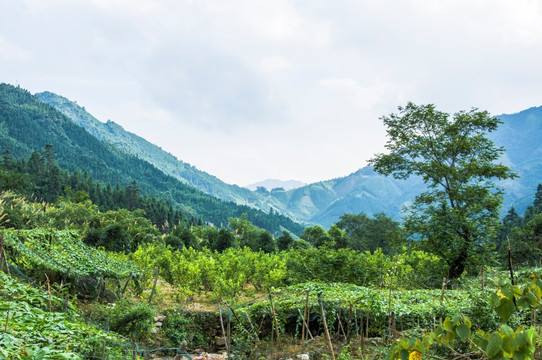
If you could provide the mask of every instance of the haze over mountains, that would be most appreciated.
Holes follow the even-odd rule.
[[[273,189],[279,188],[283,188],[285,190],[290,190],[301,187],[307,185],[306,183],[300,181],[294,180],[286,180],[288,181],[277,179],[267,179],[251,184],[244,186],[246,188],[253,191],[257,190],[260,187],[262,187],[269,191]]]
[[[420,180],[415,178],[404,181],[378,175],[368,166],[344,177],[301,186],[295,182],[289,184],[267,180],[250,186],[253,191],[235,185],[231,185],[180,160],[137,135],[128,132],[112,121],[102,122],[95,118],[82,107],[61,96],[48,92],[36,94],[39,99],[52,105],[93,135],[115,146],[152,164],[165,173],[183,182],[221,199],[251,206],[267,212],[271,209],[288,216],[296,221],[311,224],[320,224],[326,227],[337,221],[341,214],[363,212],[369,215],[382,212],[397,219],[400,217],[401,207],[409,202],[424,189],[424,185]],[[501,183],[506,190],[504,211],[515,205],[517,212],[522,213],[532,200],[537,184],[542,181],[542,144],[539,140],[542,133],[542,107],[534,107],[515,114],[498,116],[503,122],[498,131],[492,135],[497,145],[505,147],[506,151],[503,161],[522,177]]]

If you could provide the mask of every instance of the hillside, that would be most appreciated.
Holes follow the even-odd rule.
[[[326,227],[337,221],[342,213],[366,213],[370,215],[380,212],[384,212],[395,219],[399,219],[402,206],[413,200],[414,196],[424,190],[423,183],[416,179],[401,181],[377,175],[370,167],[363,168],[345,177],[319,182],[289,190],[277,188],[270,191],[261,188],[253,191],[227,184],[215,177],[199,170],[134,134],[129,133],[113,122],[102,123],[89,114],[81,107],[65,98],[48,92],[35,95],[44,101],[51,104],[95,136],[131,154],[146,160],[166,173],[211,195],[240,204],[248,204],[267,212],[272,208],[276,211],[300,222],[321,224]],[[542,182],[542,146],[537,140],[542,133],[542,107],[536,107],[514,114],[507,114],[498,116],[503,122],[496,133],[492,134],[493,138],[497,145],[505,147],[506,151],[503,161],[522,177],[501,183],[506,190],[503,210],[507,210],[513,205],[521,214],[532,201],[532,195],[538,183]]]
[[[42,92],[34,95],[39,99],[51,105],[82,127],[95,137],[108,143],[112,144],[126,153],[139,157],[153,165],[160,170],[184,183],[189,184],[206,193],[227,201],[232,201],[238,204],[247,205],[254,205],[262,209],[269,210],[263,204],[261,196],[245,188],[225,183],[216,177],[204,172],[189,164],[178,159],[174,156],[139,136],[125,130],[119,125],[112,121],[102,122],[97,119],[80,106],[66,98],[50,92]]]
[[[402,181],[376,174],[370,167],[365,167],[345,177],[313,184],[289,191],[271,191],[270,195],[278,199],[286,205],[289,211],[298,211],[306,221],[328,226],[337,221],[338,217],[344,213],[356,214],[362,212],[371,215],[381,211],[396,219],[400,217],[401,207],[414,199],[415,195],[424,190],[423,181],[414,178],[406,181]],[[497,116],[504,122],[491,137],[498,146],[503,146],[506,151],[501,161],[519,174],[520,178],[499,183],[505,190],[505,197],[502,211],[506,211],[513,205],[521,215],[532,202],[537,185],[542,182],[542,144],[539,140],[542,135],[542,106],[528,109],[515,114],[508,114]]]
[[[14,158],[27,157],[34,151],[42,151],[45,144],[53,144],[59,166],[71,172],[76,169],[84,170],[93,178],[104,183],[119,184],[124,187],[136,179],[142,193],[159,197],[170,202],[176,207],[188,214],[218,225],[227,224],[230,217],[238,217],[243,213],[247,213],[248,219],[258,226],[267,229],[273,233],[279,233],[282,226],[295,233],[302,231],[302,226],[283,216],[270,215],[247,206],[240,206],[230,202],[221,201],[164,173],[151,164],[136,156],[127,153],[114,146],[95,137],[51,106],[42,102],[27,91],[7,84],[0,84],[0,147],[3,151],[7,149]]]

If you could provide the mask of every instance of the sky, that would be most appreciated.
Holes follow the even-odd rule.
[[[75,101],[101,121],[111,120],[194,166],[232,184],[245,185],[269,178],[293,179],[309,183],[345,176],[364,166],[371,157],[384,151],[386,133],[380,117],[394,112],[409,101],[419,104],[435,104],[438,109],[450,113],[475,107],[493,114],[513,113],[542,104],[542,2],[526,0],[333,0],[267,0],[1,0],[0,5],[0,82],[18,85],[32,92],[51,91]]]

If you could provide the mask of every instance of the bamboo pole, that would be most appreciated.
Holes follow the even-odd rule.
[[[227,337],[224,325],[222,313],[222,310],[219,303],[218,306],[221,328],[223,335],[225,343],[226,349],[226,355],[230,354],[229,353],[229,347],[227,339]],[[227,358],[229,356],[227,356],[225,357]]]
[[[130,273],[127,280],[124,285],[121,292],[121,296],[124,296],[124,294],[127,288],[128,284],[130,281],[133,275],[131,271]]]
[[[275,310],[270,289],[268,289],[268,294],[270,302],[271,310],[272,310],[273,322],[275,330],[276,336],[276,341],[280,340],[279,339],[279,332],[277,319]]]
[[[389,334],[388,341],[388,345],[390,344],[390,340],[393,340],[392,323],[392,293],[393,277],[395,270],[396,264],[396,260],[394,260],[390,275],[389,293],[388,314],[388,328]]]
[[[315,339],[314,338],[311,332],[310,331],[310,330],[306,321],[306,320],[301,313],[300,309],[297,309],[300,316],[301,316],[303,323],[306,327],[307,333],[310,337],[311,339]]]
[[[361,344],[361,348],[363,351],[364,347],[364,339],[365,339],[363,327],[363,312],[360,308],[360,330],[361,336],[360,340]],[[368,316],[367,319],[368,321]],[[367,327],[368,329],[368,326]]]
[[[248,312],[246,312],[244,313],[251,329],[251,330],[255,336],[257,344],[258,343],[260,342],[259,335],[256,331],[253,325],[249,315]]]
[[[307,315],[308,306],[309,298],[309,291],[307,291],[306,294],[306,298],[304,312],[302,317],[303,321],[302,334],[302,343],[304,343],[305,339],[305,330]],[[308,325],[307,323],[307,327],[308,329]],[[311,337],[312,339],[312,336]]]
[[[511,281],[512,286],[516,285],[515,284],[513,271],[511,255],[511,245],[509,239],[507,235],[508,247],[508,262],[510,275]],[[517,308],[516,299],[514,295],[512,298],[515,307]]]
[[[323,304],[322,298],[323,297],[319,296],[319,300],[324,328],[328,342],[329,347],[331,352],[332,360],[335,360],[335,357],[333,347],[330,336],[328,328],[325,314]]]

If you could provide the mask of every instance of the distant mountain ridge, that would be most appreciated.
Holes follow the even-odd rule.
[[[285,190],[290,190],[301,187],[307,185],[307,183],[295,180],[288,180],[286,181],[278,179],[267,179],[251,184],[244,186],[246,188],[252,191],[256,191],[261,186],[269,191],[276,188],[282,188]]]
[[[127,186],[135,180],[142,193],[164,199],[187,215],[220,225],[226,225],[231,217],[238,217],[247,212],[248,219],[256,225],[278,235],[283,227],[298,235],[304,228],[287,217],[260,211],[254,208],[220,200],[172,177],[140,157],[122,150],[111,142],[102,141],[64,115],[52,106],[43,102],[25,90],[8,84],[0,84],[0,151],[8,150],[14,158],[28,158],[33,151],[41,152],[46,144],[52,144],[58,165],[70,172],[76,169],[86,173],[95,180],[113,185]],[[106,129],[116,129],[110,123]]]
[[[54,94],[45,92],[35,95],[54,106],[97,137],[149,162],[166,173],[203,191],[216,197],[255,207],[267,212],[272,209],[297,221],[309,224],[320,224],[326,227],[337,221],[340,215],[347,213],[356,214],[362,212],[371,215],[381,211],[394,218],[399,219],[403,205],[410,203],[425,187],[421,180],[414,178],[402,181],[376,174],[370,167],[365,167],[349,175],[340,178],[313,183],[293,189],[282,189],[278,186],[257,184],[268,189],[267,191],[252,191],[233,185],[226,184],[213,176],[198,170],[138,136],[127,132],[114,122],[101,123],[77,105],[64,98]],[[504,163],[520,174],[521,178],[499,183],[506,191],[505,195],[504,210],[514,206],[521,214],[532,201],[537,184],[542,182],[542,141],[536,141],[542,137],[542,107],[534,107],[515,114],[506,114],[498,116],[503,122],[497,131],[491,135],[497,145],[505,147]]]

